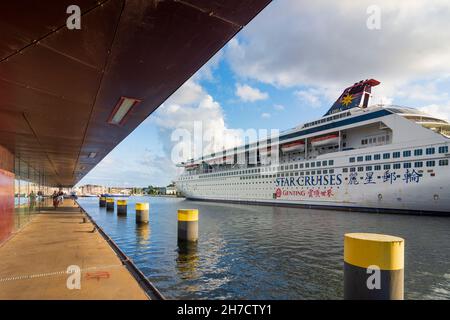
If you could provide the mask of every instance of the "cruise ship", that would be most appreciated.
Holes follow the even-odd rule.
[[[450,215],[450,183],[449,152],[450,124],[446,121],[412,108],[392,105],[370,104],[372,87],[381,83],[373,78],[356,83],[345,90],[322,118],[300,125],[293,129],[280,133],[277,139],[264,139],[228,150],[218,152],[177,164],[185,169],[176,182],[177,189],[189,199],[259,204],[282,205],[363,211]]]

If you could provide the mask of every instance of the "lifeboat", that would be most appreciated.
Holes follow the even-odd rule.
[[[185,169],[188,170],[193,170],[198,168],[199,166],[199,164],[187,164],[186,166],[185,164]]]
[[[337,134],[329,134],[331,135],[327,135],[311,139],[311,145],[314,147],[318,147],[330,145],[335,145],[339,144],[339,135]]]
[[[303,152],[305,148],[305,143],[303,140],[300,140],[296,141],[288,143],[281,145],[281,151],[284,153],[297,151],[299,152]]]
[[[215,159],[211,159],[204,161],[208,164],[211,165],[215,165],[221,163],[221,158],[213,158]]]
[[[208,160],[204,161],[210,165],[228,164],[232,162],[233,162],[233,156],[230,156],[226,157],[221,157]]]

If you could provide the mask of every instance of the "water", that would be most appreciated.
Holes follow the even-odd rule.
[[[450,218],[315,210],[269,206],[257,206],[188,201],[183,199],[147,197],[129,197],[127,217],[122,217],[98,207],[98,198],[80,198],[79,202],[105,231],[167,298],[182,299],[343,299],[343,235],[349,232],[374,232],[399,236],[405,238],[405,299],[450,299]],[[177,208],[199,208],[199,242],[196,249],[189,253],[179,252],[177,246]],[[150,202],[150,225],[136,226],[135,221],[134,202]]]

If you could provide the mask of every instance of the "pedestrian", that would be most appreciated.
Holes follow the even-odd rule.
[[[59,198],[58,192],[55,190],[52,195],[53,205],[55,209],[58,207],[59,201],[58,196]]]

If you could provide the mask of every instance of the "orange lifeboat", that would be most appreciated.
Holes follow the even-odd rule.
[[[198,168],[199,166],[199,164],[187,164],[189,165],[185,165],[185,169],[188,170],[193,170]]]
[[[297,151],[299,152],[303,152],[305,148],[305,143],[303,140],[299,140],[297,141],[291,142],[281,145],[281,151],[284,153]]]
[[[318,147],[330,145],[335,145],[339,144],[339,135],[337,134],[330,134],[328,135],[327,135],[311,139],[311,145],[314,147]]]

